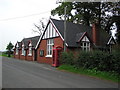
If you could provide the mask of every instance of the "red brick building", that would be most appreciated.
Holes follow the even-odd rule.
[[[103,50],[109,47],[107,46],[110,45],[110,42],[114,42],[111,44],[115,44],[115,41],[113,37],[108,34],[108,33],[103,30],[99,30],[97,24],[93,24],[92,29],[91,27],[79,24],[75,24],[71,22],[67,22],[66,24],[67,28],[66,35],[66,42],[65,44],[67,49],[65,50],[69,51],[73,51],[80,50],[89,51],[97,48]],[[45,63],[52,64],[53,56],[53,47],[58,46],[64,48],[64,22],[65,21],[61,20],[50,19],[43,33],[43,34],[40,39],[36,47],[37,53],[37,61],[41,63]],[[111,40],[109,39],[112,38]],[[41,54],[42,52],[42,56]]]
[[[35,61],[37,56],[36,57],[36,52],[35,48],[40,37],[41,36],[35,36],[37,37],[25,38],[20,42],[17,42],[14,49],[14,58],[25,60],[31,61]]]
[[[63,50],[64,46],[64,22],[63,20],[59,20],[51,19],[51,17],[43,33],[39,38],[39,36],[30,38],[23,39],[21,42],[17,42],[16,46],[15,44],[14,57],[16,58],[30,60],[34,61],[36,60],[41,63],[45,63],[52,64],[53,60],[53,47],[58,46],[60,46]],[[102,50],[109,49],[110,46],[111,48],[111,45],[115,44],[115,41],[113,37],[108,34],[108,33],[103,30],[99,30],[98,26],[97,24],[93,24],[92,27],[87,26],[80,24],[76,24],[71,22],[67,22],[66,25],[67,26],[66,29],[67,29],[66,34],[66,44],[65,42],[66,50],[69,51],[73,51],[73,52],[77,50],[89,51],[94,49],[98,49]],[[31,50],[30,48],[31,46],[32,48]],[[31,39],[35,38],[34,39],[34,40]],[[32,53],[31,51],[32,50]]]

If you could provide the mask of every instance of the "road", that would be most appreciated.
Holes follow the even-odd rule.
[[[104,80],[102,80],[86,76],[82,75],[75,74],[66,72],[60,71],[55,68],[50,66],[51,65],[36,63],[38,62],[33,62],[22,60],[15,59],[11,58],[3,57],[2,60],[2,84],[3,88],[118,88],[118,84],[116,83],[111,82]]]

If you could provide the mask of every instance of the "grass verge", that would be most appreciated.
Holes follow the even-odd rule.
[[[91,69],[87,69],[79,68],[80,69],[73,67],[75,66],[67,65],[62,65],[58,67],[59,70],[63,70],[75,73],[80,74],[91,76],[93,76],[101,79],[108,80],[115,82],[118,82],[116,83],[120,82],[119,78],[120,80],[120,76],[119,75],[115,73],[111,73],[107,72],[97,71],[95,69],[89,70]]]
[[[1,54],[0,55],[1,56],[8,57],[8,55],[3,53]],[[13,55],[12,55],[9,57],[13,57]]]

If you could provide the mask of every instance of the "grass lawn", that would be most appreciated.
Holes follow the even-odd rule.
[[[58,67],[59,70],[63,70],[75,73],[80,74],[91,76],[97,77],[102,79],[109,80],[115,82],[120,82],[119,78],[120,80],[120,76],[118,74],[106,72],[98,71],[94,70],[96,69],[90,70],[91,69],[86,69],[78,68],[80,69],[73,67],[75,66],[67,65],[62,65]]]
[[[4,53],[0,54],[0,56],[8,57],[8,55]],[[10,56],[13,57],[13,55]]]

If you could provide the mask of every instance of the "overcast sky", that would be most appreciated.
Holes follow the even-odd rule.
[[[58,6],[58,4],[56,4],[56,0],[0,0],[0,51],[6,50],[6,48],[7,44],[11,41],[14,45],[17,41],[21,41],[24,38],[30,37],[38,35],[38,34],[33,33],[32,29],[34,29],[35,28],[33,24],[35,23],[39,23],[39,19],[40,20],[43,18],[45,18],[44,21],[48,21],[45,19],[49,19],[50,15],[50,11]]]

